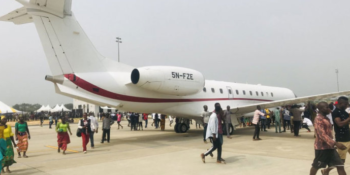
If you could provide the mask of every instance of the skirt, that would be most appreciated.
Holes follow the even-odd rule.
[[[70,142],[70,138],[67,132],[59,132],[57,135],[57,140],[59,148],[63,149],[61,150],[66,150],[67,148],[67,146]]]
[[[17,149],[18,152],[26,152],[28,148],[28,135],[26,134],[25,133],[22,137],[19,133],[17,136],[18,140]]]
[[[14,152],[11,139],[9,138],[7,138],[6,141],[7,146],[6,153],[2,161],[2,167],[10,166],[14,163],[16,163],[16,161],[14,159]]]

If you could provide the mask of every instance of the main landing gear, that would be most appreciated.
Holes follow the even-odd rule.
[[[176,119],[176,123],[174,127],[174,131],[177,133],[185,133],[190,129],[189,124],[189,119],[177,118]]]

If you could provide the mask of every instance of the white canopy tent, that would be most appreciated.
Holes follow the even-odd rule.
[[[62,104],[61,106],[57,104],[51,111],[52,112],[63,112],[61,111],[65,112],[69,112],[72,111],[68,109]]]
[[[44,105],[39,109],[38,108],[37,112],[43,112],[41,111],[48,112],[52,110],[50,106],[49,105],[45,106]]]
[[[0,101],[0,114],[3,113],[22,113],[24,112],[15,109],[11,107]]]

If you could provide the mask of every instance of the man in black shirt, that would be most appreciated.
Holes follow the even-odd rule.
[[[338,104],[335,109],[332,113],[332,117],[334,124],[335,137],[335,141],[341,143],[347,147],[347,149],[343,150],[337,149],[337,151],[341,159],[345,162],[347,152],[349,152],[350,154],[350,132],[349,127],[350,119],[349,114],[345,111],[349,104],[349,101],[347,97],[338,97]],[[328,175],[330,170],[332,169],[328,168],[321,171],[323,171],[322,175],[323,174],[324,174]]]

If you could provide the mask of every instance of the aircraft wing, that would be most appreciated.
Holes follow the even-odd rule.
[[[312,96],[301,97],[297,98],[281,100],[263,103],[258,103],[250,105],[240,106],[231,109],[231,113],[232,112],[236,114],[243,114],[253,112],[256,110],[256,106],[259,105],[260,105],[262,109],[267,108],[271,108],[280,106],[289,105],[300,103],[328,98],[331,98],[336,96],[340,96],[344,95],[345,96],[350,95],[350,91],[344,91],[342,92],[332,93],[316,95]]]

